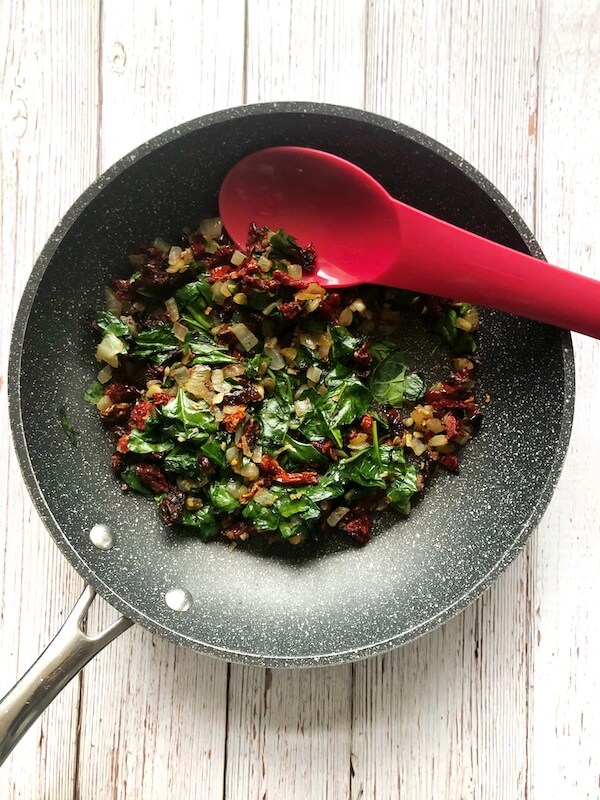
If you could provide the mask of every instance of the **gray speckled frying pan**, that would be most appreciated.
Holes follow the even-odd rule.
[[[206,543],[163,529],[152,502],[122,494],[108,467],[111,439],[98,423],[96,410],[83,401],[82,392],[97,371],[89,320],[103,301],[103,287],[114,277],[127,274],[126,256],[133,246],[161,234],[167,237],[215,212],[220,180],[240,158],[257,149],[280,144],[307,145],[338,154],[365,168],[395,196],[425,211],[511,247],[543,257],[537,242],[507,200],[469,164],[425,135],[385,118],[336,106],[284,102],[231,109],[191,121],[146,143],[105,172],[75,203],[44,248],[27,285],[15,325],[10,366],[11,421],[20,464],[35,505],[55,541],[89,586],[65,629],[0,706],[0,757],[5,756],[36,715],[90,657],[133,621],[178,644],[225,659],[268,666],[306,666],[350,661],[394,648],[438,626],[472,602],[514,559],[549,501],[567,447],[573,411],[574,377],[572,346],[568,332],[496,312],[482,312],[480,385],[491,396],[480,435],[463,450],[461,475],[439,474],[407,520],[385,516],[379,533],[365,549],[332,545],[327,551],[297,548],[269,553],[240,548],[231,553],[221,542]],[[95,590],[126,617],[93,641],[81,632],[79,624]],[[447,358],[423,339],[415,358],[424,358],[430,371],[446,370]],[[63,405],[81,436],[75,450],[60,427],[57,409]],[[95,527],[104,537],[108,550],[93,544],[89,532]],[[64,377],[59,384],[46,379],[57,370]]]

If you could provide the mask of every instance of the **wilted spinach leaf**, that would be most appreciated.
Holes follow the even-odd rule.
[[[127,337],[131,337],[131,332],[129,327],[113,314],[107,311],[101,311],[96,314],[95,321],[104,333],[111,333],[120,338]]]
[[[84,392],[83,397],[87,402],[96,405],[105,394],[104,387],[100,382],[96,380],[89,385]]]
[[[58,409],[60,423],[62,428],[73,447],[77,447],[78,443],[79,434],[75,429],[68,415],[64,406],[60,406]]]
[[[162,323],[146,331],[141,332],[134,341],[133,346],[129,353],[131,357],[148,361],[153,364],[161,364],[171,356],[175,350],[181,347],[181,343],[177,339],[168,325]]]

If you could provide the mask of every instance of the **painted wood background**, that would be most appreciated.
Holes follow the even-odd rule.
[[[0,695],[9,687],[51,638],[83,586],[44,531],[25,492],[10,440],[6,396],[7,360],[12,320],[32,263],[61,215],[96,175],[141,141],[183,120],[229,105],[279,99],[323,100],[365,108],[396,118],[441,140],[477,166],[505,193],[533,228],[549,259],[600,279],[600,4],[593,0],[197,0],[2,0],[0,7],[0,271]],[[266,800],[486,798],[579,799],[600,797],[600,512],[599,467],[600,351],[598,343],[576,335],[577,405],[572,441],[562,478],[550,507],[524,553],[479,601],[443,628],[394,653],[349,666],[311,671],[272,671],[223,664],[171,646],[137,627],[90,663],[29,732],[0,772],[0,799],[215,798]],[[94,611],[94,624],[106,623],[115,613],[103,606]]]

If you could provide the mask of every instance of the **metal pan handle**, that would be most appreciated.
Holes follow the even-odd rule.
[[[0,765],[2,764],[31,725],[79,671],[99,652],[109,643],[133,624],[129,619],[122,617],[105,630],[95,635],[89,635],[81,628],[96,593],[90,586],[87,586],[59,632],[37,660],[10,691],[0,701]]]

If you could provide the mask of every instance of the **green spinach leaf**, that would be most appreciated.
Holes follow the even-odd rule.
[[[113,314],[107,311],[101,311],[96,314],[95,321],[104,333],[111,333],[120,338],[131,338],[131,332],[129,327]]]
[[[175,351],[181,347],[181,344],[173,334],[171,328],[166,324],[162,323],[139,334],[134,341],[133,347],[130,352],[130,356],[134,358],[146,360],[153,364],[161,364],[169,358]]]
[[[91,383],[86,389],[83,395],[83,397],[88,403],[96,405],[102,398],[104,396],[105,392],[103,384],[96,380]]]

